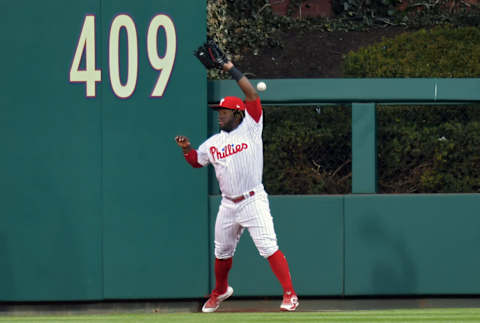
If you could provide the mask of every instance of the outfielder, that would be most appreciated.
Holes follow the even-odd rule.
[[[278,247],[272,217],[270,213],[268,197],[262,184],[263,162],[263,143],[262,139],[263,121],[263,113],[259,96],[250,82],[226,57],[213,41],[209,41],[194,53],[207,68],[222,68],[230,73],[246,96],[245,101],[233,96],[223,98],[218,105],[213,107],[218,113],[218,121],[221,131],[208,139],[195,150],[186,136],[178,136],[174,139],[182,149],[186,160],[192,167],[199,168],[211,163],[214,167],[222,195],[222,200],[217,215],[215,227],[215,271],[216,285],[209,298],[203,306],[202,312],[215,312],[221,303],[233,294],[233,288],[228,285],[228,275],[237,244],[245,228],[248,230],[260,254],[268,260],[273,271],[282,286],[284,292],[280,310],[285,311],[294,311],[299,305],[297,296],[293,288],[287,260]]]

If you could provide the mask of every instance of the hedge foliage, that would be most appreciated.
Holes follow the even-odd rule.
[[[264,0],[238,1],[220,0],[207,0],[207,35],[218,43],[223,48],[233,61],[239,61],[244,54],[258,54],[259,49],[269,45],[276,46],[281,44],[275,34],[275,33],[282,23],[288,20],[284,17],[278,17],[274,16],[269,5],[267,5],[268,1]],[[229,77],[226,74],[217,70],[209,70],[208,75],[209,79],[224,79]]]
[[[265,107],[264,128],[263,136],[264,144],[264,184],[268,192],[272,194],[343,194],[351,192],[351,107],[315,107],[311,106],[303,107],[296,106],[294,107]]]
[[[380,192],[414,193],[461,192],[480,192],[480,105],[452,107],[377,107],[378,180]],[[343,194],[351,192],[351,108],[341,107],[266,107],[265,112],[264,149],[264,181],[267,191],[272,194]],[[379,8],[364,5],[364,0],[334,0],[341,5],[339,16],[334,19],[301,19],[273,16],[268,0],[233,1],[229,0],[208,0],[208,35],[221,44],[234,61],[238,61],[245,53],[256,55],[264,46],[282,46],[281,31],[294,29],[304,32],[311,30],[334,31],[364,30],[374,24],[432,27],[439,24],[452,23],[458,25],[479,26],[478,9],[454,15],[443,7],[449,1],[441,0],[412,4],[413,16],[408,11],[392,13],[394,1],[375,1],[367,3],[380,4]],[[351,77],[478,77],[480,69],[480,39],[478,27],[439,27],[404,34],[394,39],[385,39],[380,43],[348,54],[345,61],[345,74]],[[218,71],[209,71],[209,79],[229,78]],[[298,5],[299,1],[291,1],[292,6]]]
[[[480,192],[480,104],[451,106],[377,106],[377,174],[380,193],[433,193]],[[343,107],[311,107],[265,107],[264,147],[265,151],[264,182],[268,192],[272,194],[343,194],[351,192],[351,109]],[[441,27],[404,34],[349,54],[346,71],[353,77],[476,77],[479,71],[480,35],[476,28],[467,27],[463,28]]]
[[[480,29],[476,27],[462,27],[458,28],[443,26],[428,30],[424,29],[411,33],[407,32],[390,39],[383,39],[383,41],[348,54],[344,62],[344,72],[346,77],[383,77],[387,78],[404,77],[432,77],[449,78],[478,77],[480,73]]]
[[[480,130],[480,105],[408,107],[377,107],[377,136],[379,188],[381,192],[422,192],[427,193],[446,192],[480,192]],[[344,70],[346,75],[352,77],[436,77],[447,78],[478,77],[480,73],[480,29],[473,27],[459,27],[443,26],[431,29],[402,34],[398,36],[348,54],[345,60]]]
[[[444,106],[377,106],[377,173],[379,193],[463,193],[480,192],[480,104],[474,105]],[[294,107],[265,107],[264,152],[264,183],[268,192],[272,194],[351,194],[351,107]]]
[[[270,0],[207,0],[207,35],[214,39],[226,50],[234,61],[239,61],[244,54],[256,55],[266,46],[283,46],[282,32],[293,30],[298,32],[307,33],[312,30],[329,31],[365,31],[371,28],[390,26],[402,26],[408,28],[432,27],[436,25],[453,24],[459,26],[480,26],[480,6],[463,1],[441,0],[430,0],[422,2],[411,0],[332,0],[332,5],[336,15],[331,18],[318,17],[308,18],[296,15],[305,0],[289,0],[288,16],[278,16],[273,13]],[[212,69],[208,75],[210,79],[228,78],[226,74]]]
[[[398,107],[386,106],[377,108],[377,163],[379,191],[386,193],[455,193],[480,192],[480,104],[475,105],[407,107]]]

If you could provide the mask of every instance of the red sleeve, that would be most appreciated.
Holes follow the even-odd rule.
[[[185,154],[184,155],[185,160],[193,167],[195,168],[199,168],[203,167],[202,165],[198,163],[197,155],[197,151],[194,149],[192,149],[189,153]]]
[[[259,97],[256,97],[258,98],[254,101],[246,101],[246,109],[249,115],[258,123],[262,114],[262,107],[261,102]]]

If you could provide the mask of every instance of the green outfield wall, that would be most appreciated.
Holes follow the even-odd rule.
[[[39,1],[3,2],[4,16],[0,23],[2,75],[0,89],[0,301],[93,301],[127,299],[172,299],[205,297],[213,286],[213,228],[220,197],[211,169],[192,169],[185,161],[173,138],[180,134],[190,137],[196,147],[215,131],[214,115],[207,105],[227,95],[241,95],[233,81],[206,82],[206,72],[191,53],[206,37],[206,1],[166,1],[87,0],[79,2]],[[480,244],[480,198],[478,194],[427,195],[376,195],[375,107],[377,103],[430,102],[480,102],[480,83],[477,79],[333,80],[300,80],[265,80],[269,89],[261,93],[264,104],[352,103],[353,183],[351,196],[269,196],[280,247],[289,261],[297,292],[302,296],[368,296],[373,295],[480,294],[479,262],[476,249]],[[230,277],[237,296],[281,295],[281,289],[264,258],[259,256],[246,231],[240,242]]]
[[[343,196],[270,196],[270,205],[279,244],[289,263],[292,272],[294,285],[299,294],[312,296],[319,295],[325,296],[342,295],[343,291],[343,277],[344,273],[343,258],[344,245],[343,241],[344,201]],[[245,230],[238,246],[229,278],[230,283],[235,290],[235,295],[243,296],[282,295],[282,289],[270,268],[268,261],[260,256],[248,232]],[[217,196],[211,196],[210,201],[210,226],[213,236],[216,213],[221,199]],[[212,271],[211,275],[212,284],[214,280]],[[209,245],[213,249],[213,241]]]
[[[294,284],[299,294],[309,296],[445,295],[468,295],[480,293],[480,281],[478,277],[480,261],[476,255],[480,241],[479,194],[383,195],[360,194],[340,196],[270,196],[271,208],[280,247],[285,254],[290,265]],[[268,264],[257,252],[248,232],[244,232],[239,244],[230,276],[230,282],[238,296],[280,295],[281,289]],[[211,196],[210,201],[210,218],[212,231],[220,198]]]
[[[480,294],[480,282],[478,275],[480,268],[480,260],[477,254],[480,243],[479,194],[436,194],[432,195],[370,195],[346,196],[344,205],[345,215],[344,231],[345,235],[345,295],[397,295]]]
[[[201,297],[208,291],[208,220],[207,171],[197,171],[185,166],[182,155],[174,143],[174,136],[182,133],[193,138],[206,138],[206,72],[191,54],[205,37],[206,1],[167,1],[86,0],[77,2],[54,0],[32,1],[2,2],[1,40],[0,59],[2,63],[0,125],[0,301],[100,300],[105,299]]]

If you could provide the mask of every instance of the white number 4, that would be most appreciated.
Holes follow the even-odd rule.
[[[86,82],[86,97],[96,97],[96,82],[101,81],[101,70],[95,69],[95,16],[91,15],[87,15],[85,18],[73,60],[70,70],[70,82]],[[80,63],[84,52],[86,53],[85,58],[85,69],[80,71]]]

